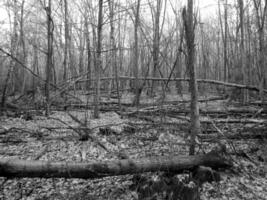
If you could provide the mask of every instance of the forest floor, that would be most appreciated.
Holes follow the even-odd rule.
[[[99,119],[92,119],[92,111],[90,110],[72,108],[68,111],[53,110],[50,117],[45,117],[42,113],[34,114],[29,120],[22,115],[15,118],[4,116],[0,117],[0,129],[5,131],[0,133],[0,158],[16,158],[30,160],[68,161],[83,162],[114,160],[122,159],[125,153],[128,158],[134,159],[162,155],[188,155],[188,149],[185,137],[188,126],[188,113],[182,113],[178,111],[184,111],[189,109],[188,97],[184,95],[183,102],[177,103],[171,102],[178,96],[167,96],[165,100],[173,103],[159,105],[160,99],[142,99],[141,103],[152,104],[135,108],[125,105],[130,102],[131,96],[126,95],[121,103],[124,103],[122,111],[118,112],[114,107],[116,100],[101,99],[106,103]],[[220,134],[249,133],[255,134],[259,131],[266,135],[266,114],[262,115],[262,107],[255,105],[239,105],[222,100],[200,102],[200,109],[206,114],[201,114],[203,134],[219,135],[216,140],[206,138],[199,141],[198,153],[208,152],[219,142],[226,144],[228,156],[235,162],[232,170],[221,171],[221,178],[220,182],[205,183],[200,188],[201,199],[267,199],[267,138],[252,138],[218,139]],[[133,187],[133,175],[125,175],[91,180],[55,178],[51,179],[30,178],[14,179],[0,178],[0,199],[72,199],[76,200],[81,199],[128,199],[136,200],[140,195]],[[87,123],[88,131],[110,150],[107,152],[93,141],[79,141],[79,135],[74,130],[81,125],[70,116],[75,116],[79,121]],[[250,111],[231,114],[231,110]],[[161,199],[163,196],[154,196],[145,199]],[[154,176],[158,173],[146,173],[146,176]],[[224,119],[223,123],[216,119]],[[238,120],[232,123],[230,120]]]

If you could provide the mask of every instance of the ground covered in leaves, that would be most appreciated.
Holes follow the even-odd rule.
[[[36,114],[29,121],[22,116],[16,118],[0,117],[1,130],[0,139],[0,158],[16,158],[28,160],[39,160],[84,162],[114,160],[128,158],[132,159],[163,155],[188,155],[188,150],[186,138],[186,128],[178,128],[172,125],[186,121],[188,117],[180,118],[160,115],[156,116],[151,115],[152,119],[139,115],[131,115],[137,111],[132,108],[127,110],[126,115],[121,115],[113,111],[102,112],[99,119],[92,119],[91,110],[53,111],[49,119],[41,114]],[[140,194],[134,186],[134,175],[126,175],[93,180],[71,179],[42,179],[36,178],[10,179],[0,178],[0,199],[91,199],[141,199]],[[267,199],[267,156],[266,139],[240,139],[238,140],[222,140],[227,147],[227,152],[234,162],[234,169],[220,172],[221,178],[220,182],[204,183],[200,189],[200,199]],[[76,130],[81,126],[78,121],[86,124],[88,134],[93,135],[99,143],[104,144],[109,151],[105,150],[94,141],[90,139],[84,141]],[[209,152],[217,142],[204,140],[199,142],[198,153]],[[225,125],[215,125],[217,132],[226,132],[230,129],[240,130],[244,125]],[[219,110],[224,109],[223,103],[218,100],[216,104],[210,102],[201,104],[201,108],[215,108]],[[153,197],[143,197],[142,199],[165,199],[164,194],[153,193]],[[145,173],[146,177],[157,177],[159,173]],[[202,120],[210,119],[206,115]]]

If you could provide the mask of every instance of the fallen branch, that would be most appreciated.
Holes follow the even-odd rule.
[[[233,83],[229,83],[221,81],[216,80],[202,79],[197,79],[197,82],[200,83],[207,83],[212,84],[225,86],[229,87],[233,87],[243,89],[251,90],[259,92],[260,91],[258,87],[254,86],[245,85]],[[162,78],[144,77],[139,77],[138,80],[147,81],[174,81],[187,82],[191,79],[187,78]],[[120,76],[119,79],[131,80],[135,80],[137,78],[133,77],[125,76]],[[111,80],[116,79],[113,77],[102,77],[101,80]],[[87,80],[88,79],[84,79],[79,81],[77,82],[86,82]],[[263,89],[264,93],[267,93],[267,89]],[[90,81],[94,81],[96,80],[92,80]]]
[[[35,161],[10,159],[0,159],[0,177],[25,177],[32,178],[36,177],[43,178],[75,178],[90,179],[121,175],[132,174],[147,172],[166,171],[176,173],[181,173],[185,171],[191,171],[195,169],[199,166],[207,166],[215,169],[220,168],[227,168],[233,166],[229,161],[218,154],[213,152],[205,155],[186,156],[145,158],[137,160],[128,159],[124,160],[100,162],[88,163],[66,162]]]
[[[260,139],[267,138],[267,132],[261,132],[257,133],[243,133],[227,134],[223,135],[213,134],[203,134],[199,135],[200,138],[205,141],[217,141],[219,139],[227,139],[236,140],[240,140],[245,139],[243,140],[250,139]]]

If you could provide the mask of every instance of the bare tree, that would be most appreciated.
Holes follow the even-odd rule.
[[[65,41],[64,48],[64,52],[63,69],[63,80],[66,81],[67,79],[67,72],[69,60],[68,54],[69,42],[69,29],[68,12],[68,0],[64,0],[64,43]]]
[[[95,86],[94,107],[94,118],[99,118],[99,107],[100,89],[100,70],[102,67],[101,55],[102,41],[102,34],[103,18],[102,14],[103,10],[103,0],[99,0],[98,20],[97,33],[97,44],[96,55],[97,63],[95,66],[95,75],[96,79],[95,82]]]
[[[51,0],[48,1],[48,6],[44,9],[46,9],[47,19],[47,51],[46,70],[46,83],[45,87],[46,103],[46,115],[47,117],[50,113],[50,91],[51,73],[52,62],[53,50],[53,45],[52,41],[53,35],[53,27],[51,13]]]
[[[189,87],[191,95],[191,106],[190,104],[191,111],[190,116],[191,120],[190,135],[190,145],[189,154],[192,155],[195,153],[195,144],[196,136],[201,133],[199,115],[198,94],[198,89],[196,77],[195,60],[195,35],[194,30],[195,32],[194,16],[193,9],[194,5],[194,1],[192,0],[188,0],[187,3],[187,8],[184,8],[183,13],[183,17],[185,29],[185,35],[187,47],[187,67],[189,71],[190,80],[189,83]]]
[[[10,50],[11,48],[11,54],[14,58],[15,57],[17,56],[18,38],[18,16],[17,8],[18,8],[17,4],[17,0],[13,0],[13,15],[14,13],[13,20],[13,24],[12,28]],[[12,82],[14,87],[15,87],[16,79],[16,75],[18,72],[18,70],[16,62],[15,63],[13,59],[10,59],[10,61],[7,75],[5,81],[2,94],[1,103],[1,107],[4,108],[5,108],[6,100],[6,95],[8,87],[8,83],[11,78],[12,78]],[[16,88],[12,89],[15,90],[15,89]],[[13,71],[13,75],[12,73]]]
[[[156,11],[154,11],[154,24],[153,41],[153,48],[152,52],[153,62],[153,67],[152,72],[153,70],[153,75],[151,76],[155,77],[157,76],[157,72],[159,69],[159,54],[160,36],[160,22],[161,6],[162,0],[157,0],[156,7]],[[154,88],[156,85],[155,86],[155,81],[152,81],[151,91],[150,94],[153,95],[154,95]]]
[[[20,8],[20,19],[19,21],[20,25],[20,29],[19,46],[18,44],[19,50],[19,58],[21,62],[25,65],[26,64],[27,56],[26,46],[25,42],[24,31],[24,12],[25,0],[22,0]],[[19,92],[23,92],[25,88],[26,81],[25,76],[25,70],[22,68],[19,69],[19,75],[20,79],[18,79],[15,83],[20,85],[17,87],[15,87],[21,91]]]
[[[91,49],[90,38],[89,25],[89,21],[88,23],[89,19],[87,18],[89,18],[88,14],[89,10],[87,6],[88,5],[84,5],[86,6],[85,13],[85,34],[86,44],[87,60],[87,78],[86,89],[89,90],[91,86],[92,70],[91,64],[92,60]]]
[[[244,1],[242,0],[238,0],[239,8],[240,27],[241,31],[241,35],[240,52],[240,62],[242,73],[242,79],[243,85],[246,85],[247,83],[247,79],[245,58],[245,54],[244,37]],[[244,103],[248,100],[248,91],[246,90],[245,89],[243,93],[243,97],[242,99]]]
[[[79,30],[80,28],[79,35],[79,75],[82,76],[84,72],[84,48],[85,44],[84,33],[84,28],[83,17],[81,17],[80,24]]]
[[[257,64],[258,66],[259,85],[260,91],[260,97],[263,102],[264,100],[264,86],[266,61],[265,60],[266,53],[265,40],[265,36],[264,38],[265,32],[265,20],[267,12],[267,0],[264,0],[262,3],[262,0],[253,0],[254,4],[256,17],[257,23],[258,32],[259,52],[259,56]]]
[[[138,36],[139,20],[140,4],[140,0],[137,0],[136,3],[135,17],[134,28],[134,61],[133,65],[134,69],[135,83],[134,81],[135,87],[135,96],[134,100],[133,105],[138,106],[140,103],[140,97],[142,90],[141,90],[138,78],[139,74],[139,55],[138,40]]]
[[[117,58],[117,49],[115,41],[115,36],[114,18],[115,13],[114,12],[114,0],[109,0],[108,3],[109,3],[110,17],[110,39],[112,51],[111,52],[111,64],[113,73],[115,76],[115,80],[117,96],[118,100],[119,110],[121,110],[120,96],[119,87],[118,71]]]

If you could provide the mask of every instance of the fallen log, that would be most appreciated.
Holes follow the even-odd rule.
[[[203,166],[210,167],[214,169],[231,167],[232,165],[228,160],[216,152],[211,152],[211,153],[204,155],[187,156],[144,158],[136,160],[129,159],[114,161],[97,162],[89,163],[65,162],[37,161],[29,160],[6,159],[4,158],[0,159],[0,176],[12,178],[13,177],[25,177],[32,178],[36,177],[41,178],[73,178],[90,179],[121,175],[132,174],[147,172],[166,171],[176,173],[181,173],[185,171],[192,171],[199,166]]]
[[[259,92],[260,91],[258,87],[255,86],[245,85],[234,83],[230,83],[216,80],[204,79],[197,79],[197,82],[200,83],[207,83],[216,85],[220,85],[224,86],[237,88],[241,89],[245,89]],[[189,82],[190,79],[188,78],[164,78],[146,77],[139,77],[138,80],[147,81],[174,81],[185,82]],[[133,77],[125,76],[120,76],[119,79],[130,80],[134,80],[137,78]],[[99,80],[111,80],[115,79],[115,77],[103,77]],[[88,81],[88,79],[82,79],[77,82],[84,82]],[[266,93],[267,93],[267,89],[264,89],[263,92]],[[94,79],[90,81],[95,81],[95,79]]]
[[[253,133],[248,133],[250,132],[244,133],[226,134],[225,135],[211,134],[201,134],[198,136],[202,139],[201,140],[206,142],[211,141],[216,141],[225,139],[238,140],[258,139],[262,139],[267,138],[267,132],[263,130],[263,132]]]

